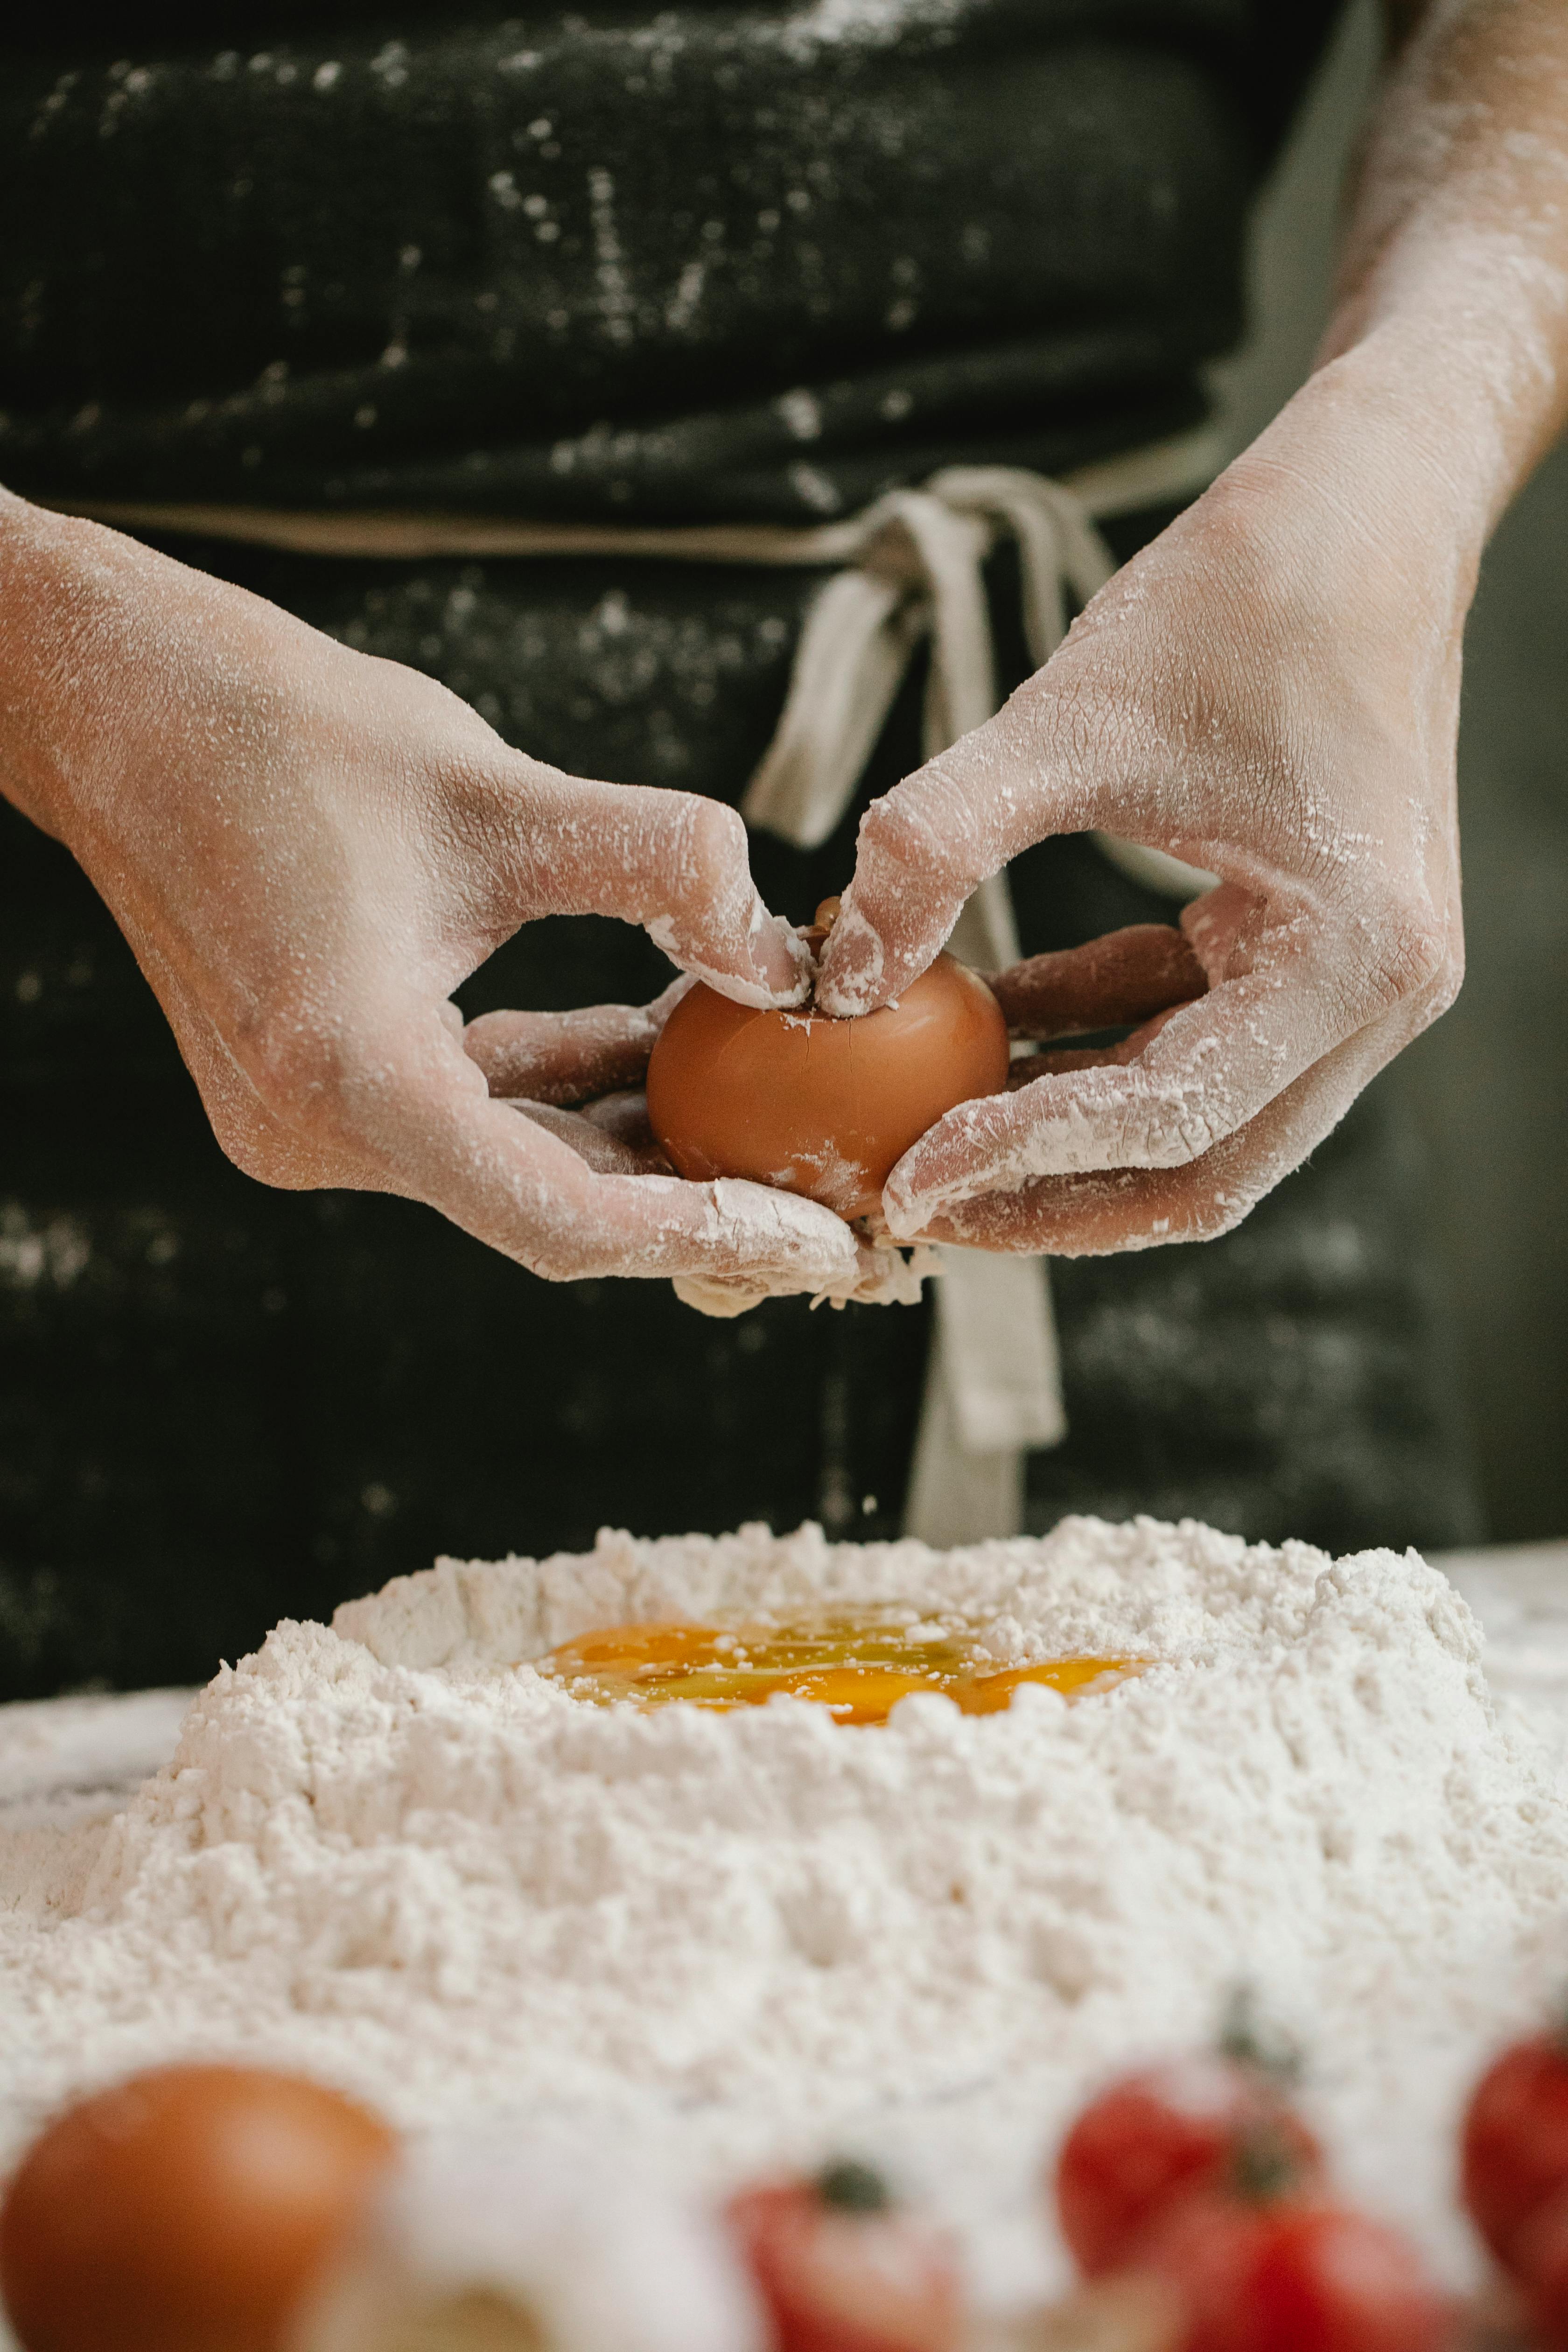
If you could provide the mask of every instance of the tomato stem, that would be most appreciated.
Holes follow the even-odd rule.
[[[839,2159],[829,2164],[817,2174],[815,2185],[821,2203],[836,2210],[858,2213],[880,2212],[888,2209],[892,2201],[887,2183],[876,2169],[855,2159]]]
[[[1237,2194],[1247,2203],[1264,2204],[1275,2202],[1290,2193],[1299,2183],[1302,2169],[1298,2154],[1282,2133],[1267,2123],[1248,2127],[1237,2143],[1232,2159],[1232,2179]]]
[[[1302,2069],[1302,2053],[1300,2044],[1280,2027],[1269,2024],[1260,2014],[1255,1989],[1245,1982],[1235,1989],[1226,2001],[1218,2036],[1218,2047],[1223,2055],[1258,2073],[1280,2089],[1288,2089],[1299,2082]]]

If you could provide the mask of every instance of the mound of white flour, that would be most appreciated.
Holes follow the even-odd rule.
[[[1240,1979],[1310,2043],[1310,2098],[1348,2181],[1462,2261],[1448,2191],[1453,2114],[1482,2055],[1539,1995],[1562,1950],[1568,1815],[1545,1748],[1488,1696],[1476,1622],[1446,1581],[1415,1557],[1250,1547],[1200,1527],[1068,1521],[1052,1535],[938,1556],[921,1546],[829,1547],[816,1531],[643,1542],[606,1534],[590,1557],[438,1568],[339,1611],[333,1628],[288,1622],[195,1699],[174,1759],[108,1825],[17,1834],[0,1858],[0,2093],[11,2137],[64,2090],[170,2053],[244,2053],[299,2063],[359,2089],[407,2126],[539,2115],[612,2121],[705,2167],[841,2147],[889,2159],[962,2222],[993,2293],[1019,2284],[1035,2168],[1089,2081],[1144,2053],[1201,2038]],[[966,1719],[939,1696],[908,1699],[884,1728],[849,1729],[795,1700],[731,1715],[587,1707],[517,1664],[595,1624],[789,1607],[821,1599],[893,1599],[994,1613],[1000,1656],[1133,1654],[1157,1663],[1140,1677],[1075,1703],[1025,1686],[1005,1716]]]

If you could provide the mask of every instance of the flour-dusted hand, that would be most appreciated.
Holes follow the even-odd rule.
[[[1147,1027],[1133,1052],[1072,1068],[1053,1056],[1031,1084],[952,1113],[898,1164],[886,1192],[890,1227],[1007,1248],[1093,1251],[1219,1232],[1235,1221],[1334,1123],[1363,1083],[1450,1001],[1462,970],[1453,771],[1463,598],[1453,578],[1370,483],[1351,508],[1267,441],[1093,601],[1058,655],[997,717],[867,813],[854,880],[827,955],[836,1007],[885,1002],[926,965],[978,880],[1043,835],[1096,828],[1157,845],[1226,878],[1185,912],[1184,930],[1208,987]],[[1016,1032],[1090,1030],[1126,1017],[1116,961],[1098,943],[1059,961],[1066,977],[1082,969],[1082,1005],[1044,1023],[1012,1009]],[[1275,430],[1288,449],[1308,425],[1289,415]]]
[[[1396,63],[1364,167],[1337,311],[1318,374],[1211,490],[1092,601],[1055,657],[995,717],[867,812],[855,875],[826,950],[817,1002],[846,1015],[884,1004],[929,963],[974,885],[1044,835],[1099,829],[1163,849],[1223,877],[1182,919],[1208,988],[1175,987],[1114,1055],[1050,1055],[1007,1094],[951,1113],[897,1164],[884,1195],[889,1229],[1006,1249],[1096,1253],[1224,1232],[1328,1132],[1366,1081],[1452,1000],[1463,971],[1454,768],[1462,634],[1486,533],[1568,408],[1568,16],[1557,0],[1461,0],[1426,9],[1406,2],[1390,12],[1394,31],[1422,20]],[[1099,974],[1085,962],[1075,992],[1089,1003]]]
[[[0,499],[0,782],[19,808],[68,845],[117,918],[169,1017],[220,1143],[240,1168],[272,1185],[378,1190],[423,1200],[484,1241],[552,1279],[618,1274],[742,1280],[755,1292],[853,1289],[869,1255],[827,1210],[756,1185],[686,1183],[616,1148],[586,1150],[572,1123],[521,1115],[504,1097],[529,1094],[555,1106],[635,1083],[667,1005],[483,1023],[471,1053],[449,992],[524,921],[551,913],[601,913],[642,925],[688,970],[746,1003],[791,1003],[805,994],[804,950],[754,892],[739,817],[698,796],[579,781],[512,751],[464,703],[415,671],[351,651],[247,593],[205,577],[112,532]]]

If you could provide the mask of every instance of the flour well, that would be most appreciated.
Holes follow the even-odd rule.
[[[1072,1520],[1051,1536],[941,1555],[918,1545],[829,1547],[816,1531],[642,1542],[606,1533],[590,1556],[440,1568],[339,1611],[334,1628],[289,1623],[195,1698],[175,1759],[110,1822],[18,1831],[5,1866],[3,2097],[12,2137],[65,2089],[171,2052],[242,2053],[301,2064],[364,2093],[406,2126],[497,2125],[510,2116],[617,2133],[720,2178],[760,2158],[844,2149],[880,2158],[960,2223],[984,2294],[1003,2300],[1039,2279],[1033,2178],[1085,2085],[1110,2067],[1203,2035],[1238,1979],[1310,2045],[1309,2099],[1349,2184],[1417,2229],[1453,2272],[1468,2259],[1448,2189],[1453,2114],[1482,2055],[1552,1979],[1568,1861],[1568,1816],[1547,1749],[1486,1691],[1477,1623],[1445,1580],[1415,1557],[1252,1547],[1200,1527]],[[852,1730],[793,1700],[729,1716],[584,1707],[517,1662],[610,1622],[887,1599],[991,1612],[1001,1662],[1079,1652],[1156,1660],[1141,1677],[1078,1702],[1026,1686],[1007,1715],[967,1720],[938,1696],[905,1701],[885,1728]]]

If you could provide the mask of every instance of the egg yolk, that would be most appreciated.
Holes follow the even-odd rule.
[[[982,1624],[955,1616],[921,1617],[910,1609],[886,1608],[849,1614],[810,1612],[773,1622],[734,1624],[670,1622],[626,1624],[591,1632],[531,1662],[535,1671],[562,1685],[573,1697],[602,1706],[623,1700],[644,1708],[679,1700],[721,1712],[759,1704],[780,1693],[823,1705],[841,1724],[883,1723],[897,1702],[917,1691],[940,1691],[970,1716],[1004,1711],[1021,1684],[1037,1684],[1068,1696],[1110,1685],[1140,1671],[1142,1660],[1069,1655],[1001,1668],[984,1653]]]

